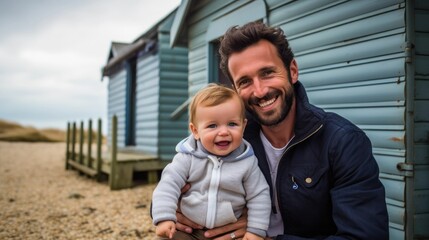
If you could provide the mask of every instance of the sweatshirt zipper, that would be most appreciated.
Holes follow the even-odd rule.
[[[206,227],[210,229],[214,227],[215,223],[217,208],[217,196],[219,187],[221,168],[223,161],[213,156],[209,156],[208,158],[213,162],[213,166],[210,183],[208,193],[207,213],[206,220]]]

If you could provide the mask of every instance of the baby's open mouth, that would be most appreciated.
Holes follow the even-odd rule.
[[[219,141],[221,142],[216,142],[216,145],[221,146],[226,146],[230,144],[230,141]]]

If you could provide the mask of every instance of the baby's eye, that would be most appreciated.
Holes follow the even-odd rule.
[[[238,124],[234,122],[230,122],[229,124],[228,122],[228,126],[238,126]]]
[[[211,124],[206,127],[208,128],[215,128],[218,126],[215,124]]]

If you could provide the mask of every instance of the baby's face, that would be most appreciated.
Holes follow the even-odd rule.
[[[216,106],[212,106],[208,107],[204,106],[198,106],[195,116],[195,120],[196,124],[190,124],[190,127],[196,140],[200,140],[206,150],[215,155],[220,156],[226,156],[234,150],[239,147],[242,141],[243,133],[246,123],[245,119],[241,115],[242,106],[238,97],[230,99],[223,103]]]

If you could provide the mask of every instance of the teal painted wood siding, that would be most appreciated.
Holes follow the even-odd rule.
[[[187,48],[180,47],[170,48],[169,44],[170,38],[169,33],[160,32],[158,40],[159,41],[160,71],[160,90],[159,99],[160,105],[159,114],[159,134],[158,138],[159,144],[159,151],[161,159],[171,160],[176,152],[175,147],[179,141],[188,135],[188,113],[186,111],[175,118],[172,118],[172,114],[181,104],[187,100],[188,96],[188,53]]]
[[[158,121],[159,107],[159,80],[160,82],[159,73],[159,58],[158,54],[149,54],[138,59],[137,68],[137,82],[136,125],[136,148],[149,154],[158,156],[158,143],[159,125]]]
[[[170,38],[169,30],[171,25],[172,18],[168,18],[158,28],[155,50],[144,54],[138,59],[137,76],[137,130],[136,149],[155,155],[164,160],[171,160],[175,153],[175,145],[188,134],[187,113],[181,114],[176,118],[172,118],[171,115],[188,97],[187,91],[188,89],[188,53],[187,48],[180,47],[170,48],[169,44]]]
[[[187,113],[180,115],[179,118],[172,119],[171,115],[188,97],[187,91],[188,87],[187,76],[187,52],[186,48],[176,48],[170,49],[169,44],[169,34],[160,34],[158,41],[158,51],[154,54],[149,54],[138,59],[137,80],[137,140],[136,149],[158,156],[162,159],[171,160],[175,153],[175,145],[182,139],[187,136],[188,131],[187,118]]]
[[[399,170],[397,166],[406,162],[406,98],[406,82],[414,80],[406,78],[405,68],[406,56],[406,37],[405,2],[393,0],[390,1],[321,1],[311,4],[307,1],[292,2],[283,4],[277,2],[273,5],[269,5],[270,13],[267,21],[272,25],[283,28],[295,53],[300,71],[300,80],[306,87],[311,102],[329,111],[335,112],[347,118],[364,130],[372,142],[374,155],[380,168],[380,178],[385,186],[390,229],[390,239],[406,239],[406,206],[406,184],[409,172]]]
[[[111,146],[111,129],[112,119],[113,115],[116,115],[118,119],[118,125],[117,132],[118,130],[117,139],[118,147],[125,147],[125,126],[126,92],[126,73],[125,69],[122,69],[111,76],[110,75],[108,86],[108,113],[107,126],[109,126],[108,131],[108,146]]]

